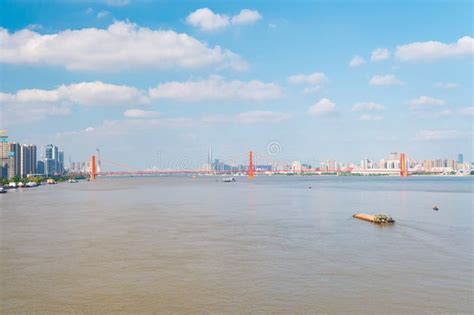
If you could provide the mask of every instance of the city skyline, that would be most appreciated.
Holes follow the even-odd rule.
[[[7,129],[10,137],[21,143],[34,143],[41,148],[50,143],[55,143],[67,152],[65,159],[87,160],[99,147],[104,157],[141,168],[147,168],[161,152],[182,159],[206,160],[206,149],[212,144],[214,155],[223,157],[244,156],[248,150],[265,153],[269,144],[279,143],[278,158],[285,161],[321,161],[341,158],[346,162],[367,158],[378,159],[395,150],[415,159],[455,158],[461,151],[466,161],[472,161],[472,59],[474,48],[471,19],[472,3],[460,1],[455,5],[439,2],[428,5],[422,2],[389,4],[372,2],[329,6],[326,2],[302,2],[297,5],[242,2],[234,3],[183,2],[179,7],[164,3],[137,1],[60,1],[44,4],[4,1],[0,35],[0,63],[3,84],[0,93],[1,129]],[[64,48],[72,43],[79,44],[74,52]],[[33,50],[26,49],[33,43],[37,44]],[[27,8],[30,15],[21,14]]]

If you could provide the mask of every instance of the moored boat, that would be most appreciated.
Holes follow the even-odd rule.
[[[354,214],[353,217],[362,220],[378,224],[391,224],[396,222],[391,217],[384,214],[380,214],[372,215],[360,213],[358,214]]]
[[[223,177],[222,182],[236,182],[235,178],[233,177],[226,177],[228,178],[224,178]]]

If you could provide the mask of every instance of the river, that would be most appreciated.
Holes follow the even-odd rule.
[[[0,313],[122,313],[126,314],[173,313],[473,313],[473,177],[386,177],[276,176],[258,177],[250,181],[240,176],[235,183],[218,182],[216,177],[143,177],[99,178],[94,182],[67,183],[10,191],[0,197]],[[397,222],[392,226],[380,226],[352,218],[355,212],[390,214]],[[436,204],[440,211],[431,210]]]

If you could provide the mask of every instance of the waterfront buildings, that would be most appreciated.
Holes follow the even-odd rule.
[[[64,151],[59,151],[56,146],[50,144],[45,147],[45,161],[37,160],[37,146],[33,144],[22,144],[15,142],[8,142],[8,136],[2,136],[0,150],[0,178],[28,177],[28,176],[45,174],[50,176],[53,175],[62,175],[64,172]]]

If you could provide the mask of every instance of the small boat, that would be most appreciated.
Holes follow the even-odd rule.
[[[432,209],[436,211],[437,211],[440,209],[435,205]]]
[[[7,193],[7,188],[6,190],[3,186],[1,187],[0,188],[0,193]]]
[[[10,188],[17,188],[18,186],[16,182],[10,182],[8,186]]]
[[[394,221],[391,217],[384,214],[382,214],[370,215],[361,213],[359,214],[354,214],[353,217],[358,219],[367,221],[378,224],[390,224],[395,223],[395,219]]]
[[[23,182],[19,182],[18,185],[18,187],[23,188],[21,187],[25,187],[25,184]]]
[[[27,184],[26,182],[26,187],[35,187],[39,185],[35,182],[28,182]]]
[[[229,178],[224,178],[220,181],[225,182],[236,182],[235,178],[233,177],[227,177]]]
[[[78,183],[79,181],[75,179],[71,179],[73,178],[70,179],[66,182],[71,183]]]
[[[47,178],[47,184],[56,184],[56,181],[53,179],[49,178],[48,180]]]

